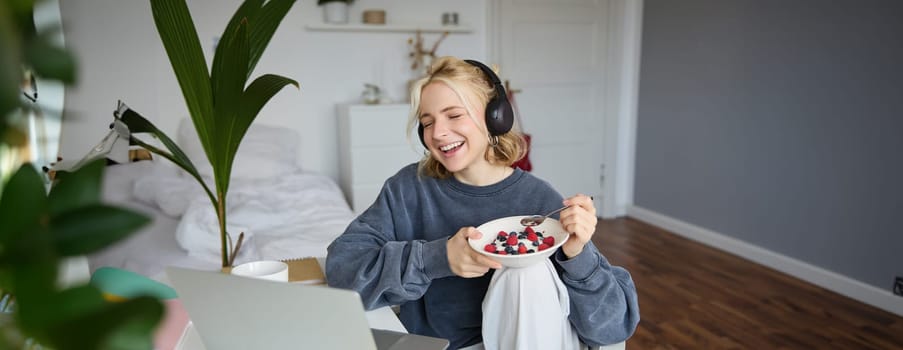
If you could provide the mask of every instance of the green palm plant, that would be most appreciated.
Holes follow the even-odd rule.
[[[215,209],[220,230],[222,267],[230,267],[241,245],[242,235],[233,246],[230,235],[226,231],[226,195],[229,188],[232,167],[240,142],[263,106],[286,85],[298,85],[297,81],[278,75],[264,74],[247,85],[248,79],[277,28],[295,0],[247,0],[239,7],[226,26],[215,52],[211,69],[208,69],[191,15],[184,0],[150,0],[154,21],[180,86],[200,142],[213,169],[215,187],[212,191],[187,156],[174,142],[151,123],[136,113],[125,113],[120,117],[132,133],[151,133],[161,141],[167,150],[160,149],[132,136],[132,142],[173,162],[193,176],[203,187]]]

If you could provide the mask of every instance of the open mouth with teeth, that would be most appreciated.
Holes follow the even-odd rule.
[[[444,153],[449,153],[454,151],[461,147],[464,143],[463,141],[460,141],[452,143],[439,147],[439,149]]]

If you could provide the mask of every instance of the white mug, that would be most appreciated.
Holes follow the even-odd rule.
[[[231,271],[232,275],[269,280],[275,281],[286,282],[288,281],[288,265],[280,261],[263,260],[244,263],[234,267]]]

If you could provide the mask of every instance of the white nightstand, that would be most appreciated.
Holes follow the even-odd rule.
[[[406,124],[410,108],[409,104],[390,104],[386,105],[338,105],[339,127],[339,143],[340,185],[355,214],[360,214],[374,202],[385,180],[396,173],[405,165],[418,161],[422,156],[423,149],[416,137],[409,142],[406,135]]]

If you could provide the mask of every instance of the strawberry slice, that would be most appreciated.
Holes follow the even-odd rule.
[[[514,235],[508,237],[507,244],[510,246],[515,246],[518,244],[518,240],[516,236]]]
[[[492,253],[496,253],[497,251],[496,246],[493,244],[487,244],[484,248],[485,251]]]
[[[542,251],[546,249],[550,248],[550,246],[546,244],[542,243],[544,244],[540,244],[538,248],[539,251]]]
[[[553,236],[549,236],[544,238],[543,238],[542,242],[547,245],[550,246],[554,246],[555,242],[555,238]]]
[[[527,248],[522,244],[518,246],[518,252],[519,254],[523,254],[527,252]]]
[[[527,233],[527,239],[530,241],[537,241],[538,239],[538,237],[535,232],[531,232]]]

